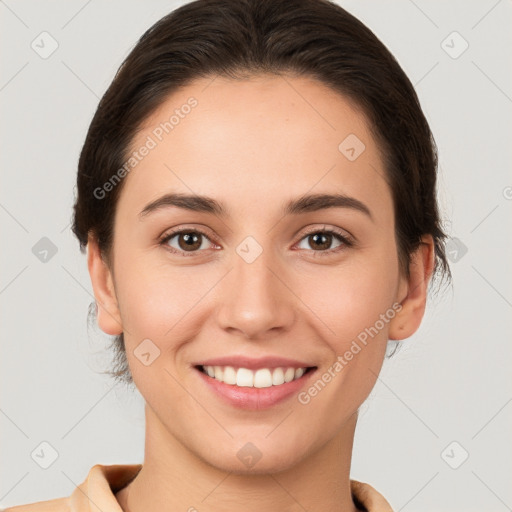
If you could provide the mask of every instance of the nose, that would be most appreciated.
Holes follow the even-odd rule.
[[[249,262],[235,252],[233,259],[233,268],[226,277],[221,284],[217,319],[221,328],[233,334],[244,336],[249,339],[265,339],[271,336],[279,336],[289,329],[293,323],[296,309],[294,305],[298,299],[286,284],[286,272],[279,263],[277,259],[272,257],[270,250],[264,250],[254,261]]]

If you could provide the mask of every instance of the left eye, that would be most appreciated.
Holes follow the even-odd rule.
[[[341,246],[346,245],[350,245],[348,241],[345,237],[340,234],[333,231],[327,230],[317,230],[319,231],[312,232],[303,237],[301,241],[305,241],[312,248],[312,243],[316,245],[316,249],[320,249],[320,251],[315,250],[315,252],[327,252],[334,251]],[[336,239],[340,242],[338,246],[334,247],[335,248],[330,247],[335,239]]]

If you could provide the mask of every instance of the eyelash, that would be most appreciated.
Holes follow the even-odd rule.
[[[355,242],[352,238],[347,236],[336,230],[332,229],[320,229],[316,228],[309,231],[301,238],[299,242],[313,234],[328,234],[332,235],[343,243],[339,247],[332,249],[316,251],[312,250],[314,257],[321,257],[328,256],[354,246]],[[206,233],[199,229],[193,228],[195,229],[183,229],[177,230],[164,234],[159,241],[159,245],[164,246],[171,239],[175,236],[183,233],[192,234],[199,234],[203,236],[211,242],[210,238]],[[185,257],[194,256],[203,251],[193,251],[189,252],[176,250],[176,249],[166,245],[166,249],[175,254],[178,254]]]

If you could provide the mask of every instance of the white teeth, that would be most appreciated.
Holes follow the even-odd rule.
[[[272,386],[272,375],[269,369],[258,369],[254,375],[254,387],[259,388],[269,387]]]
[[[272,384],[275,385],[280,385],[284,383],[284,373],[282,368],[277,368],[273,371],[272,376]]]
[[[255,371],[245,368],[235,368],[231,366],[203,366],[203,370],[211,377],[224,383],[241,387],[251,387],[262,388],[279,385],[290,382],[301,377],[305,374],[306,368],[295,368],[291,367],[283,368],[282,367],[273,369],[265,368],[259,369]]]
[[[254,379],[254,374],[251,370],[244,368],[239,368],[237,374],[237,376],[236,385],[240,387],[253,387]]]
[[[287,368],[284,374],[284,381],[287,383],[293,380],[295,376],[295,369],[293,368]]]
[[[227,384],[235,385],[237,380],[237,373],[233,367],[229,366],[228,366],[224,368],[224,370],[223,381]]]

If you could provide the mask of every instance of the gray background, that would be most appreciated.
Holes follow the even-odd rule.
[[[454,289],[431,299],[423,325],[385,365],[376,386],[361,411],[354,447],[352,478],[370,482],[400,511],[512,511],[512,430],[511,255],[512,159],[511,0],[451,1],[350,1],[339,3],[367,24],[395,55],[416,87],[439,148],[440,158],[439,201],[450,237]],[[0,219],[2,235],[0,290],[2,352],[0,360],[2,465],[0,475],[0,507],[70,495],[94,464],[137,463],[143,460],[144,423],[142,399],[98,373],[109,364],[108,337],[97,330],[87,333],[86,314],[93,297],[85,256],[81,254],[70,227],[78,155],[97,103],[121,63],[140,35],[158,19],[183,2],[155,1],[0,1],[1,72],[0,85],[1,131],[1,164]],[[42,33],[46,30],[59,45],[52,55],[43,59],[30,44],[50,49],[51,40]],[[41,262],[41,249],[49,245],[46,236],[58,251]],[[40,443],[49,442],[59,456],[46,470],[39,465],[51,462],[51,450]]]

